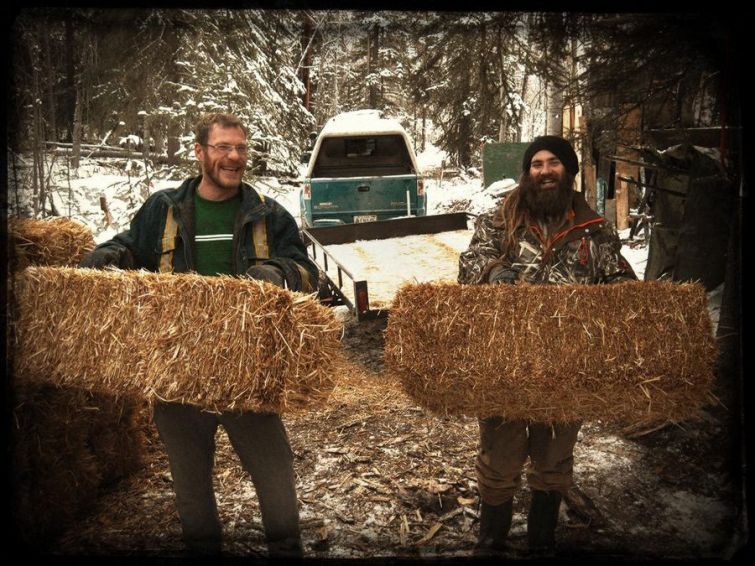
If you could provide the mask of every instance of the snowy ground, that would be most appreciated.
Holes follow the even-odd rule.
[[[343,345],[354,370],[345,374],[327,407],[319,412],[285,417],[294,454],[306,557],[326,558],[457,558],[469,556],[477,531],[477,495],[474,476],[477,422],[470,418],[436,418],[414,405],[383,368],[383,321],[357,323],[340,311],[345,323]],[[575,456],[576,490],[564,506],[558,533],[560,553],[566,557],[633,559],[730,557],[742,543],[744,534],[740,509],[742,489],[731,432],[732,413],[718,405],[707,410],[700,420],[655,430],[631,431],[610,423],[593,422],[583,425]],[[152,556],[181,556],[183,552],[166,457],[153,428],[149,429],[145,468],[107,493],[95,511],[61,538],[51,552],[61,555]],[[150,187],[135,162],[126,172],[89,162],[76,173],[57,175],[56,208],[89,225],[100,243],[128,225],[128,219],[150,192],[178,184],[181,179],[152,174]],[[219,432],[216,465],[216,492],[226,540],[224,551],[231,556],[259,556],[265,549],[255,494],[223,432]],[[490,207],[510,183],[484,190],[478,175],[447,177],[436,176],[426,181],[430,213],[466,210],[477,214]],[[529,495],[524,485],[516,500],[509,558],[526,557],[526,509]],[[298,217],[298,186],[263,177],[253,184]],[[626,241],[622,251],[641,278],[647,259],[647,243]],[[716,316],[721,293],[719,288],[709,295],[712,316]],[[106,226],[99,196],[104,195],[114,222]],[[437,161],[437,152],[422,157],[426,163]]]

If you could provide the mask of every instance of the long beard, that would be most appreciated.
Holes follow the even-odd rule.
[[[524,205],[532,219],[547,222],[563,217],[567,211],[572,199],[574,176],[564,173],[555,189],[540,189],[530,174],[526,173],[521,176],[519,184]]]

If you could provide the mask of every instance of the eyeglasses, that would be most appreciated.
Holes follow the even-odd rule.
[[[229,155],[230,155],[235,148],[238,154],[242,156],[246,155],[248,151],[248,147],[245,145],[237,145],[221,144],[217,145],[209,144],[204,144],[207,146]]]

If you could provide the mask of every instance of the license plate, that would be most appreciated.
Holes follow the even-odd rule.
[[[353,222],[356,223],[360,223],[376,221],[377,219],[377,215],[357,215],[353,217]]]

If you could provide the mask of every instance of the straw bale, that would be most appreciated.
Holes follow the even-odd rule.
[[[39,549],[70,527],[94,504],[106,484],[123,477],[142,466],[144,449],[143,418],[138,402],[132,398],[117,398],[73,388],[60,388],[46,384],[20,383],[13,388],[13,424],[11,437],[13,512],[13,525],[17,539]],[[113,450],[102,450],[105,445],[111,446]]]
[[[331,310],[319,304],[313,296],[294,293],[264,282],[228,277],[204,277],[193,274],[162,274],[134,271],[31,267],[18,274],[15,290],[18,307],[14,364],[18,374],[30,379],[120,394],[135,394],[151,402],[157,399],[194,404],[211,411],[242,410],[281,412],[312,407],[323,404],[334,387],[333,364],[339,352],[340,327]]]
[[[704,405],[712,401],[711,389],[716,348],[704,290],[700,285],[653,281],[603,285],[558,285],[474,286],[451,284],[423,284],[402,286],[393,304],[385,335],[385,360],[390,370],[396,373],[409,397],[431,412],[485,417],[495,415],[549,422],[599,419],[624,422],[678,421],[696,416]]]
[[[146,430],[151,426],[152,414],[142,399],[135,397],[118,397],[89,393],[92,400],[90,404],[98,413],[97,419],[103,425],[89,431],[88,444],[99,465],[102,485],[107,485],[130,475],[142,467],[145,448]]]
[[[43,220],[19,218],[10,218],[8,224],[9,241],[11,245],[11,266],[13,270],[19,270],[31,265],[64,266],[76,266],[87,252],[91,251],[96,245],[91,231],[83,225],[73,220],[61,217]]]

